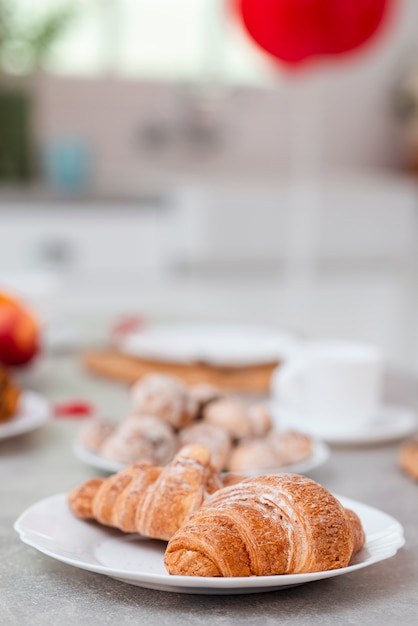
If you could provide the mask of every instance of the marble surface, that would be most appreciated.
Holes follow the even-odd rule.
[[[330,462],[310,473],[311,477],[336,493],[374,506],[397,518],[404,526],[407,544],[395,557],[351,574],[279,591],[247,595],[223,596],[188,595],[143,589],[60,563],[22,543],[13,528],[13,523],[23,510],[40,499],[68,489],[96,474],[95,470],[82,464],[73,454],[71,446],[80,424],[78,420],[60,418],[31,433],[0,442],[0,542],[1,548],[0,571],[1,584],[0,603],[0,622],[5,625],[24,624],[38,626],[50,623],[69,624],[155,624],[166,625],[211,624],[215,626],[236,623],[243,624],[366,624],[415,624],[418,612],[418,484],[402,474],[397,465],[399,442],[359,447],[333,447]],[[77,356],[47,357],[39,370],[25,379],[38,391],[45,394],[55,403],[81,397],[92,402],[103,415],[122,417],[127,409],[127,400],[124,386],[87,376]],[[388,400],[418,409],[418,386],[415,380],[394,373],[387,377],[386,393]]]

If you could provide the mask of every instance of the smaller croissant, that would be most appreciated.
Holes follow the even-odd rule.
[[[200,445],[189,445],[183,447],[169,464],[163,467],[155,466],[147,462],[139,462],[107,478],[94,478],[69,492],[67,500],[71,511],[78,517],[85,519],[93,519],[104,525],[115,527],[125,532],[136,532],[146,537],[168,540],[182,524],[185,518],[199,507],[208,496],[223,486],[220,473],[216,472],[210,464],[210,451]]]
[[[173,575],[207,576],[212,577],[295,574],[331,570],[347,566],[354,553],[361,549],[364,543],[364,532],[358,516],[352,511],[345,509],[337,499],[323,487],[307,477],[293,474],[265,475],[247,479],[218,491],[205,502],[199,510],[192,514],[170,540],[167,546],[164,560],[167,571]]]

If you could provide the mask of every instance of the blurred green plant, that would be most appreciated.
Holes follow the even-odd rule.
[[[32,114],[34,95],[31,81],[17,82],[11,79],[15,75],[31,76],[43,67],[53,46],[63,34],[76,15],[74,6],[61,4],[41,13],[34,11],[29,0],[24,8],[13,0],[0,0],[0,182],[26,182],[33,178],[37,168],[35,163],[32,121]]]
[[[77,12],[73,4],[62,5],[49,10],[40,15],[30,10],[30,5],[25,11],[12,0],[0,0],[0,70],[4,73],[30,73],[42,67],[53,46],[63,34],[75,17]]]

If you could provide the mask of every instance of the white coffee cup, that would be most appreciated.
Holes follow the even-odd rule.
[[[357,428],[374,418],[381,404],[383,369],[383,357],[381,352],[376,346],[348,341],[323,340],[308,342],[286,362],[277,368],[272,377],[272,396],[280,405],[297,413],[309,422],[313,422],[317,425],[335,428],[339,425],[346,429]]]

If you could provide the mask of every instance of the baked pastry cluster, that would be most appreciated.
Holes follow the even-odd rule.
[[[168,541],[163,559],[169,574],[195,576],[250,576],[303,573],[337,569],[348,565],[353,555],[364,546],[365,537],[361,521],[353,511],[347,509],[323,486],[304,476],[293,474],[269,474],[240,479],[235,475],[233,484],[228,485],[226,478],[211,466],[209,449],[196,444],[183,447],[169,464],[163,467],[144,462],[135,464],[107,478],[94,478],[71,491],[67,498],[70,509],[77,517],[117,528],[128,533],[136,532],[146,537]]]
[[[142,378],[130,387],[131,412],[127,417],[115,424],[96,418],[90,420],[84,424],[79,433],[79,440],[82,445],[107,459],[126,465],[141,461],[164,465],[171,461],[180,447],[189,444],[202,444],[210,450],[212,466],[218,471],[241,472],[247,473],[270,470],[292,464],[309,457],[312,451],[312,439],[304,433],[274,429],[270,412],[264,404],[246,402],[238,397],[227,395],[211,385],[200,384],[188,386],[177,378],[160,374],[151,374]]]
[[[399,463],[402,470],[409,476],[414,479],[418,481],[418,434],[417,434],[405,440],[401,445],[399,453]]]
[[[0,423],[12,419],[17,413],[21,392],[20,388],[13,378],[8,369],[0,363]]]

